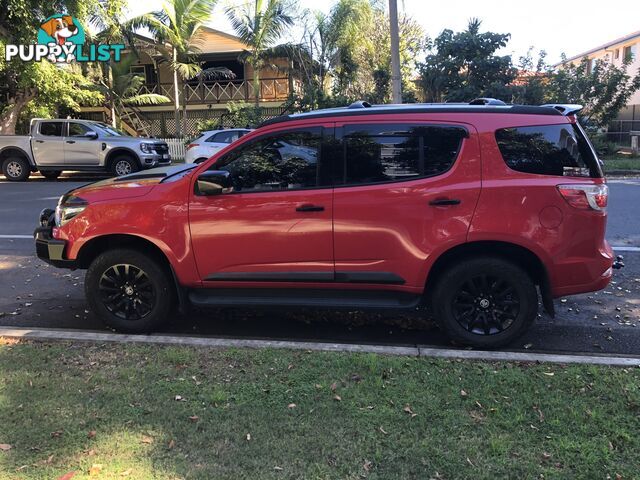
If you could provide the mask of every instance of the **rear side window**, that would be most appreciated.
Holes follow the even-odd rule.
[[[496,131],[496,138],[500,151],[505,162],[511,169],[525,173],[557,176],[590,177],[599,178],[603,176],[599,163],[586,137],[577,125],[573,124],[536,126],[508,128]]]
[[[63,122],[42,122],[40,125],[40,134],[44,136],[48,136],[61,137],[63,128]]]
[[[402,181],[442,174],[448,170],[456,160],[463,138],[467,136],[467,131],[460,127],[438,126],[424,126],[393,124],[371,124],[367,125],[349,125],[344,127],[343,138],[344,166],[341,179],[337,179],[338,184],[352,185]]]

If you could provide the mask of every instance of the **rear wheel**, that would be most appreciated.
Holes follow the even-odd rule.
[[[175,308],[175,291],[168,270],[155,260],[137,250],[125,249],[115,249],[101,254],[92,263],[87,271],[85,283],[85,294],[91,309],[108,326],[125,333],[140,333],[153,331],[166,322]]]
[[[27,180],[30,174],[30,166],[25,158],[17,156],[10,156],[3,161],[2,166],[2,171],[8,181],[23,181]]]
[[[56,170],[54,171],[40,171],[40,174],[45,178],[49,180],[55,180],[61,175],[62,171]]]
[[[111,170],[114,176],[121,176],[133,173],[139,170],[138,164],[136,160],[128,156],[125,155],[116,157],[111,164]]]
[[[525,332],[537,316],[538,306],[538,297],[536,287],[530,276],[520,267],[510,262],[497,258],[475,258],[456,265],[441,275],[433,292],[432,303],[433,309],[438,322],[451,339],[459,343],[480,348],[495,348],[508,344]]]

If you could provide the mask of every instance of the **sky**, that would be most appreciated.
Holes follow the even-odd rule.
[[[452,0],[435,2],[427,0],[398,0],[399,11],[408,13],[424,27],[426,33],[433,38],[446,28],[458,31],[465,28],[470,18],[476,17],[482,20],[482,29],[500,33],[511,33],[511,40],[501,54],[511,54],[516,62],[532,45],[536,51],[546,50],[548,63],[557,63],[564,52],[570,57],[633,32],[640,30],[640,0],[619,0],[610,5],[592,0],[537,0],[524,2],[520,1],[492,0]],[[212,16],[211,27],[233,33],[224,15],[224,6],[230,3],[241,3],[245,0],[220,0]],[[129,0],[130,16],[158,9],[161,3],[157,0]],[[299,9],[307,9],[329,11],[333,0],[299,0]],[[292,38],[300,35],[295,29],[291,33]]]

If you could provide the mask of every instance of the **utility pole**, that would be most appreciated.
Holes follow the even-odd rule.
[[[397,0],[389,0],[390,33],[391,41],[391,63],[392,73],[391,77],[392,85],[392,100],[394,104],[402,103],[401,82],[400,64],[399,45],[399,28],[398,23]]]

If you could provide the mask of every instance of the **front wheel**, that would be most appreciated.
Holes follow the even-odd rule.
[[[128,333],[141,333],[153,331],[167,321],[174,309],[176,302],[174,288],[168,271],[155,260],[136,250],[124,249],[117,249],[102,253],[93,261],[87,271],[85,283],[85,294],[91,310],[108,326],[118,331]]]
[[[536,287],[530,276],[519,266],[499,258],[475,258],[456,265],[440,276],[432,297],[432,306],[438,322],[451,339],[459,343],[479,348],[496,348],[508,344],[524,333],[536,318],[538,309],[538,297]]]
[[[2,171],[8,181],[26,181],[30,175],[30,167],[28,162],[24,158],[17,156],[13,156],[5,159],[2,165]]]
[[[139,170],[138,163],[133,158],[126,156],[119,156],[113,160],[111,167],[112,174],[118,177],[132,173],[133,173]]]

